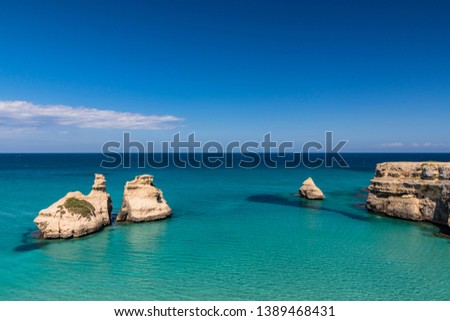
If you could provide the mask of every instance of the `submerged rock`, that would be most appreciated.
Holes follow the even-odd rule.
[[[301,196],[308,199],[315,200],[320,200],[325,199],[325,197],[323,193],[315,184],[311,177],[308,178],[308,179],[304,181],[302,186],[300,187],[299,192],[300,196]]]
[[[405,219],[420,221],[427,221],[444,225],[450,225],[449,217],[450,209],[450,163],[438,162],[389,162],[385,163],[377,164],[375,177],[371,180],[367,202],[367,208],[371,211]]]
[[[78,191],[69,193],[49,207],[40,211],[38,215],[34,220],[44,238],[65,238],[78,237],[98,231],[103,227],[111,223],[111,218],[112,204],[110,196],[106,191],[106,181],[104,176],[100,174],[96,174],[94,184],[90,193],[85,195]]]
[[[153,185],[153,175],[142,175],[135,178],[135,179],[126,183],[123,198],[122,207],[117,217],[117,221],[125,221],[142,222],[163,219],[171,215],[171,210],[163,196],[162,191]]]

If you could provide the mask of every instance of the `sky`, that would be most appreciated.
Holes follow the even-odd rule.
[[[0,152],[99,152],[106,141],[121,141],[124,131],[137,141],[169,141],[178,132],[184,137],[193,132],[201,142],[214,140],[224,143],[231,141],[261,141],[268,131],[276,141],[293,141],[298,148],[310,140],[324,142],[325,131],[333,131],[335,140],[348,140],[345,152],[450,152],[450,1],[264,1],[224,0],[142,1],[44,1],[2,0],[0,4]]]

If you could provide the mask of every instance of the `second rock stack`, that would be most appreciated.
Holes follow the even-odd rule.
[[[122,206],[116,220],[119,221],[123,221],[142,222],[163,219],[171,215],[172,211],[163,196],[162,191],[153,185],[153,181],[154,177],[151,175],[143,175],[139,176],[136,176],[134,180],[127,182],[125,186],[124,191]]]

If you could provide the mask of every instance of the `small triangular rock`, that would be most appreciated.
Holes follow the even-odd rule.
[[[310,177],[304,181],[302,186],[300,187],[299,192],[300,196],[308,199],[315,200],[320,200],[325,199],[325,197],[323,193],[315,184],[311,177]]]

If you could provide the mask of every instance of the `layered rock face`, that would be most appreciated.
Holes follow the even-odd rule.
[[[163,196],[162,191],[153,185],[153,175],[142,175],[137,177],[133,180],[127,182],[124,189],[124,193],[122,207],[117,217],[117,221],[129,221],[138,222],[151,221],[165,218],[171,215],[171,210]]]
[[[371,211],[405,219],[420,221],[427,221],[444,225],[450,225],[449,217],[450,209],[450,163],[430,162],[389,162],[377,164],[375,178],[371,180],[367,202],[367,208]]]
[[[106,191],[106,181],[104,176],[100,174],[96,174],[94,184],[90,193],[85,195],[78,191],[69,193],[46,209],[41,210],[34,221],[41,232],[44,238],[63,238],[78,237],[95,232],[107,225],[111,224],[111,218],[112,204],[110,196]]]
[[[306,180],[305,180],[299,190],[299,194],[303,197],[309,199],[316,200],[320,200],[325,199],[325,197],[323,193],[315,184],[311,177],[310,177]]]

